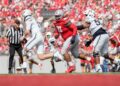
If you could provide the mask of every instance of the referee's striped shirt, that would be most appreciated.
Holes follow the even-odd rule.
[[[9,43],[12,44],[20,44],[20,37],[24,36],[23,35],[23,28],[19,28],[17,31],[14,26],[10,26],[6,34],[6,36],[9,40]]]

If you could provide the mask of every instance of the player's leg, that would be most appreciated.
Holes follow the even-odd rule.
[[[59,51],[55,50],[57,51],[47,53],[43,52],[46,51],[44,49],[44,45],[43,41],[42,41],[38,43],[37,46],[37,55],[40,60],[46,60],[44,59],[54,58],[54,59],[58,58],[62,60],[63,60],[63,56],[61,55]]]
[[[32,36],[27,42],[24,46],[23,51],[23,57],[24,61],[22,65],[22,67],[25,71],[27,67],[27,65],[26,60],[29,59],[30,60],[32,56],[31,49],[37,45],[42,39],[41,40],[37,34],[36,34]]]
[[[28,54],[25,52],[27,52],[33,48],[35,45],[36,47],[36,43],[37,44],[43,39],[40,39],[36,34],[30,38],[24,46],[23,50],[26,51],[22,54]]]
[[[109,40],[109,36],[106,34],[105,36],[104,34],[105,44],[103,45],[102,52],[103,57],[105,57],[105,58],[110,60],[113,65],[115,64],[116,66],[116,70],[114,71],[118,71],[120,69],[120,65],[119,62],[120,64],[120,59],[113,57],[109,56],[108,51],[108,47],[109,43],[108,45]]]
[[[104,38],[101,36],[103,35],[100,35],[96,37],[93,43],[94,48],[93,55],[94,59],[95,57],[95,68],[96,72],[102,72],[102,69],[100,65],[100,52],[104,44],[104,40],[103,42]]]
[[[64,58],[68,65],[68,70],[67,68],[66,72],[69,73],[75,70],[75,64],[72,60],[70,53],[69,55],[71,45],[70,42],[72,37],[69,37],[63,44],[61,51],[61,52],[64,57]]]
[[[22,50],[22,46],[21,46],[17,48],[16,49],[16,50],[20,58],[19,59],[19,63],[22,64],[23,63],[23,59]]]
[[[29,63],[28,61],[29,66],[28,73],[31,74],[32,74],[33,63],[34,64],[38,66],[41,67],[41,66],[38,62],[33,59],[29,59]]]
[[[24,73],[26,74],[27,73],[27,64],[25,62],[26,61],[23,61],[22,48],[22,46],[20,46],[16,48],[16,50],[19,56],[19,68],[18,66],[17,70],[23,69]],[[26,64],[26,65],[24,65],[24,68],[23,65],[23,64]]]
[[[85,60],[80,60],[81,72],[84,73],[85,71]]]
[[[29,66],[28,73],[31,74],[32,74],[33,63],[30,61],[28,62]]]
[[[79,36],[77,34],[75,42],[72,46],[71,44],[71,51],[72,55],[76,58],[78,58],[82,60],[86,60],[91,62],[93,65],[92,60],[92,59],[84,54],[85,53],[79,53]]]
[[[51,62],[52,70],[51,68],[51,73],[56,73],[55,64],[53,60],[52,58],[50,62]]]

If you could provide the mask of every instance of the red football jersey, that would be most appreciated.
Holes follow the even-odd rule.
[[[77,28],[74,24],[70,22],[68,18],[63,18],[59,20],[57,20],[54,22],[55,28],[56,26],[55,32],[57,35],[61,35],[64,40],[65,40],[71,36],[75,36],[77,33]]]

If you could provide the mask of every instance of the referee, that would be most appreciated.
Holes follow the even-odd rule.
[[[13,64],[14,54],[15,56],[15,52],[16,50],[20,58],[19,59],[21,65],[23,63],[22,52],[22,46],[20,40],[20,39],[23,35],[23,28],[20,28],[20,21],[18,19],[14,19],[14,24],[10,26],[6,34],[7,38],[8,38],[9,46],[9,55],[10,53],[9,62],[9,66],[8,70],[9,74],[12,74],[13,72],[12,68]]]

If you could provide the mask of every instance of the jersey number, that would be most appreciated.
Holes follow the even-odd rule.
[[[61,26],[57,26],[58,32],[62,32]]]

